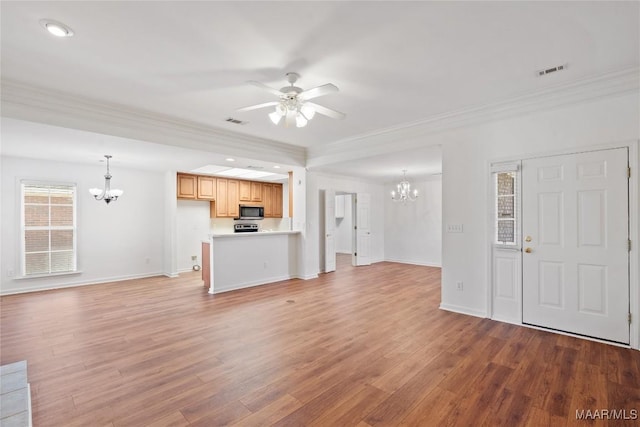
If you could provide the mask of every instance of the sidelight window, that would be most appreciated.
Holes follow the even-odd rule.
[[[518,209],[519,200],[518,164],[512,165],[494,165],[493,168],[495,202],[494,225],[495,230],[494,243],[501,245],[518,245],[518,230],[519,226]]]

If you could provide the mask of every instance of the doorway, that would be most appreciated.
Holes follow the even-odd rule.
[[[370,195],[366,193],[353,193],[329,189],[320,191],[321,206],[320,211],[322,223],[320,241],[320,261],[321,271],[327,273],[335,270],[340,266],[350,266],[371,265]]]

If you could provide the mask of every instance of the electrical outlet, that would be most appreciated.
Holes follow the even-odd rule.
[[[456,282],[456,284],[457,288],[455,288],[459,291],[463,291],[463,282],[461,281],[460,281]]]
[[[191,257],[192,261],[196,261],[197,259],[197,255],[192,255]]]

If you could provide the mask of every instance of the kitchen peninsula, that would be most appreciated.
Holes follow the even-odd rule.
[[[265,232],[211,234],[207,242],[203,241],[203,277],[206,286],[208,280],[210,294],[218,293],[285,280],[297,277],[298,254],[300,231],[267,231]]]

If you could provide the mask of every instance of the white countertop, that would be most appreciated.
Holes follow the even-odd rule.
[[[271,231],[249,232],[244,232],[236,233],[232,232],[228,233],[220,233],[210,234],[209,237],[212,238],[248,237],[268,236],[277,235],[284,235],[299,234],[301,231],[291,231],[285,230],[287,231]]]

